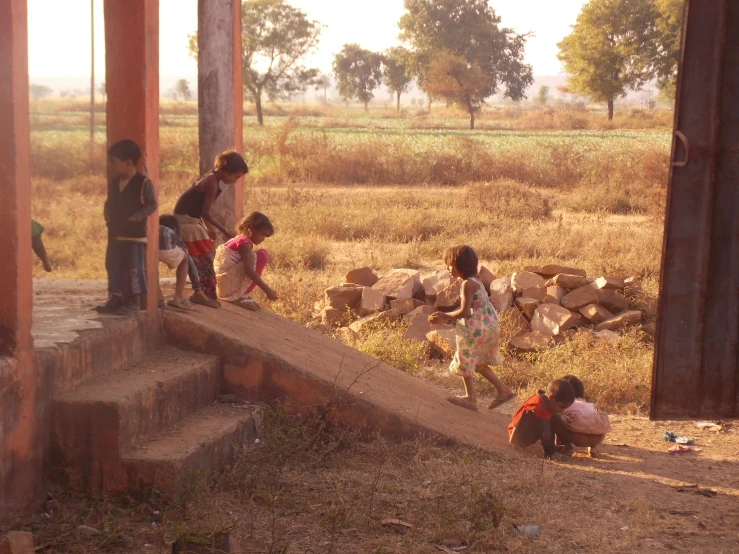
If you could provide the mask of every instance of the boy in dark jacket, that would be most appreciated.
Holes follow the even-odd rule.
[[[546,392],[542,391],[528,399],[517,411],[508,427],[509,441],[512,445],[521,448],[525,448],[537,442],[541,441],[546,458],[558,460],[567,457],[556,453],[555,434],[551,423],[552,415],[560,413],[574,403],[575,395],[572,385],[566,380],[558,379],[549,383]]]
[[[145,275],[145,260],[147,241],[147,218],[156,211],[157,203],[153,184],[148,178],[136,170],[136,166],[141,156],[141,151],[138,145],[130,140],[122,140],[109,147],[107,161],[109,181],[107,197],[104,209],[104,215],[108,231],[108,240],[106,254],[106,269],[108,276],[109,300],[95,309],[102,313],[115,313],[119,315],[127,315],[139,311],[140,295],[148,293]]]

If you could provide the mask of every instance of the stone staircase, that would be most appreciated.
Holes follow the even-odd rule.
[[[190,476],[208,477],[230,461],[236,446],[255,439],[257,430],[255,415],[248,406],[218,403],[222,385],[222,364],[218,357],[177,349],[171,346],[163,346],[148,352],[142,348],[137,359],[113,372],[97,374],[87,381],[56,396],[52,404],[52,427],[50,441],[51,476],[53,480],[74,490],[120,492],[129,489],[143,490],[155,488],[168,497],[176,496]]]

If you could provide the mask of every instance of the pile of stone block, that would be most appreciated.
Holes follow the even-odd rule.
[[[529,267],[508,277],[498,278],[483,265],[480,269],[480,277],[497,312],[506,315],[512,323],[514,334],[509,346],[514,351],[523,353],[539,351],[550,347],[580,329],[590,329],[598,337],[613,341],[618,339],[617,330],[642,322],[642,312],[631,309],[624,290],[639,285],[635,278],[588,277],[584,270],[556,265],[547,265],[542,267]],[[450,312],[460,306],[461,279],[454,279],[448,271],[436,271],[424,274],[413,269],[397,269],[380,277],[369,266],[348,272],[343,284],[327,289],[323,299],[315,305],[314,321],[335,329],[343,339],[350,339],[363,331],[383,328],[404,318],[407,322],[406,339],[429,344],[442,355],[450,357],[455,351],[455,329],[451,324],[430,324],[427,317],[436,311]],[[654,334],[646,325],[644,331]]]
[[[490,288],[490,298],[498,313],[506,313],[513,318],[515,335],[509,344],[512,350],[525,353],[546,349],[581,329],[589,329],[595,336],[612,341],[619,340],[616,331],[640,323],[642,319],[642,311],[630,309],[626,291],[640,287],[636,278],[588,277],[584,270],[557,265],[548,265],[541,267],[529,267],[508,277],[494,280]],[[643,331],[653,335],[652,326],[644,326]]]
[[[460,306],[461,280],[453,278],[448,271],[437,271],[422,275],[420,271],[409,269],[397,269],[380,277],[369,266],[348,272],[343,284],[327,289],[322,300],[315,307],[314,319],[329,327],[338,328],[338,334],[345,340],[365,330],[381,328],[405,318],[408,324],[406,338],[431,345],[436,350],[444,356],[452,356],[456,346],[454,326],[449,324],[430,325],[427,317],[436,311],[452,311]],[[496,277],[483,266],[480,275],[487,289]]]

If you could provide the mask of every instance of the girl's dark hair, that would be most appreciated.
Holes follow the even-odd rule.
[[[110,157],[114,157],[122,161],[130,160],[134,165],[137,164],[141,157],[142,153],[140,147],[133,141],[129,139],[125,139],[115,143],[108,148],[107,155]]]
[[[237,231],[239,234],[244,235],[249,231],[256,230],[260,231],[265,237],[271,237],[274,233],[274,229],[268,217],[260,212],[255,211],[244,218],[237,224]]]
[[[214,162],[214,169],[223,171],[232,175],[241,173],[242,174],[248,173],[248,167],[242,156],[237,151],[224,151],[217,155]]]
[[[465,279],[475,276],[478,272],[478,258],[474,250],[470,247],[466,245],[459,245],[453,247],[447,248],[444,253],[443,260],[445,265],[455,267]]]
[[[573,375],[567,375],[561,378],[561,379],[569,382],[573,389],[575,394],[575,398],[584,398],[584,385],[582,381],[577,377]]]
[[[160,215],[159,220],[159,225],[167,227],[175,231],[179,236],[179,223],[177,219],[174,215],[166,214],[164,215]]]
[[[569,406],[573,404],[575,400],[575,393],[571,384],[566,380],[562,379],[558,379],[550,382],[545,393],[551,394],[554,400],[566,405]]]

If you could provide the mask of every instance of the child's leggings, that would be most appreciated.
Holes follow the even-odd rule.
[[[263,271],[267,264],[269,259],[268,253],[265,249],[260,249],[255,251],[256,262],[255,269],[256,273],[261,277]],[[247,294],[251,293],[256,287],[256,283],[252,283],[247,290],[246,293]]]

